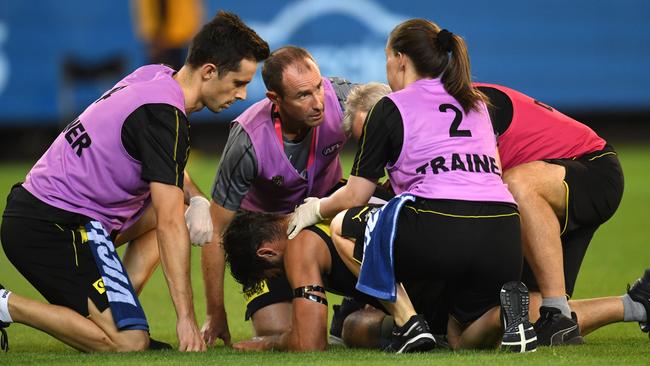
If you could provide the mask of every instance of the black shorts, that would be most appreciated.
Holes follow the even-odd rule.
[[[396,279],[407,287],[416,286],[420,289],[408,294],[419,313],[427,313],[441,302],[446,305],[447,311],[463,325],[471,323],[493,307],[499,305],[499,292],[504,283],[520,279],[522,264],[519,215],[515,207],[506,204],[443,200],[428,200],[419,198],[413,203],[407,203],[400,212],[394,246],[394,263]],[[362,260],[363,239],[368,213],[372,208],[367,206],[349,209],[344,217],[342,231],[344,236],[356,239],[355,246],[355,259]],[[428,304],[426,310],[417,306],[421,304]],[[440,318],[440,308],[434,310]]]
[[[70,308],[84,316],[89,316],[87,301],[89,297],[101,312],[110,306],[90,247],[82,242],[83,225],[91,220],[84,216],[64,211],[46,204],[37,199],[22,187],[17,185],[13,188],[8,197],[0,231],[2,244],[7,258],[16,268],[42,295],[50,303]]]
[[[422,281],[412,281],[403,284],[407,292],[414,307],[418,313],[424,316],[428,324],[432,334],[441,335],[447,334],[450,304],[448,300],[452,297],[447,293],[453,290],[445,281],[436,281],[424,280]]]
[[[615,151],[610,145],[606,145],[604,149],[573,159],[560,159],[546,160],[546,162],[559,165],[565,167],[566,173],[564,181],[567,187],[568,199],[565,220],[561,223],[565,284],[566,290],[569,297],[573,294],[578,273],[590,242],[598,227],[612,217],[619,205],[623,196],[624,180],[622,169]],[[529,266],[525,262],[522,279],[531,290],[539,291],[539,287]]]
[[[248,289],[244,289],[244,298],[246,303],[245,320],[249,320],[255,312],[265,307],[273,304],[286,302],[289,303],[293,300],[293,293],[286,276],[279,276],[261,281],[258,285],[253,288]]]

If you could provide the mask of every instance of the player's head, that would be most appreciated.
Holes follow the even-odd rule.
[[[389,84],[395,92],[406,87],[404,76],[411,69],[421,78],[441,78],[447,92],[456,99],[466,112],[478,108],[478,102],[484,100],[482,94],[471,85],[470,63],[466,45],[462,37],[454,34],[425,19],[410,19],[396,26],[390,33],[386,48],[386,71]]]
[[[254,76],[258,62],[264,61],[269,55],[269,48],[267,43],[258,36],[256,32],[243,23],[241,19],[235,14],[223,11],[219,11],[216,16],[195,35],[192,41],[185,64],[191,69],[200,73],[202,82],[200,92],[203,105],[215,113],[227,108],[237,100],[246,99],[246,88]]]
[[[384,96],[391,92],[390,87],[386,84],[374,82],[357,85],[351,89],[345,102],[345,110],[344,117],[342,121],[343,130],[348,137],[352,136],[357,141],[360,137],[361,133],[366,116],[372,107]]]
[[[323,84],[319,68],[311,54],[303,48],[292,46],[287,46],[275,50],[265,62],[262,71],[263,80],[267,89],[267,97],[277,105],[283,116],[308,127],[318,126],[324,120],[324,93]]]
[[[223,244],[226,256],[226,262],[229,263],[231,272],[234,279],[246,287],[252,287],[264,278],[268,278],[270,274],[280,272],[283,268],[283,260],[284,244],[286,240],[286,225],[282,225],[286,220],[286,216],[274,214],[258,213],[239,210],[223,236]]]

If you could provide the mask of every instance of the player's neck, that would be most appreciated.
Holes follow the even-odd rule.
[[[201,103],[199,97],[199,89],[195,86],[201,84],[193,81],[193,79],[198,75],[187,66],[183,66],[173,77],[178,83],[182,90],[184,97],[185,112],[188,116],[192,113],[198,111],[204,107]]]
[[[283,136],[288,140],[293,141],[302,141],[309,132],[311,127],[305,125],[304,121],[297,121],[290,118],[284,114],[282,110],[279,111],[280,116],[282,132]]]
[[[413,68],[407,68],[404,73],[403,76],[403,88],[405,88],[416,81],[427,78],[431,79],[428,77],[419,75]]]

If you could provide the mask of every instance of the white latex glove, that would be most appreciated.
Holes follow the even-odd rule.
[[[191,244],[197,246],[202,246],[212,240],[213,230],[213,226],[210,211],[210,202],[205,197],[199,196],[195,196],[190,198],[190,204],[185,213],[185,219],[189,232]]]
[[[320,199],[313,197],[309,197],[304,200],[304,203],[296,207],[292,215],[287,229],[288,239],[292,239],[304,228],[318,223],[323,220],[323,218],[320,213]]]

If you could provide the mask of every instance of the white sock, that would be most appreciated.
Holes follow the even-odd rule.
[[[13,322],[13,321],[9,313],[8,306],[8,299],[11,293],[11,292],[5,289],[0,289],[0,322],[10,323]]]
[[[547,297],[543,298],[541,306],[552,307],[560,310],[565,317],[571,319],[571,310],[569,306],[567,298],[563,296],[558,297]]]
[[[624,321],[628,322],[632,321],[643,322],[648,322],[648,314],[647,314],[644,306],[640,303],[635,301],[627,294],[622,296],[622,300],[624,307]]]

